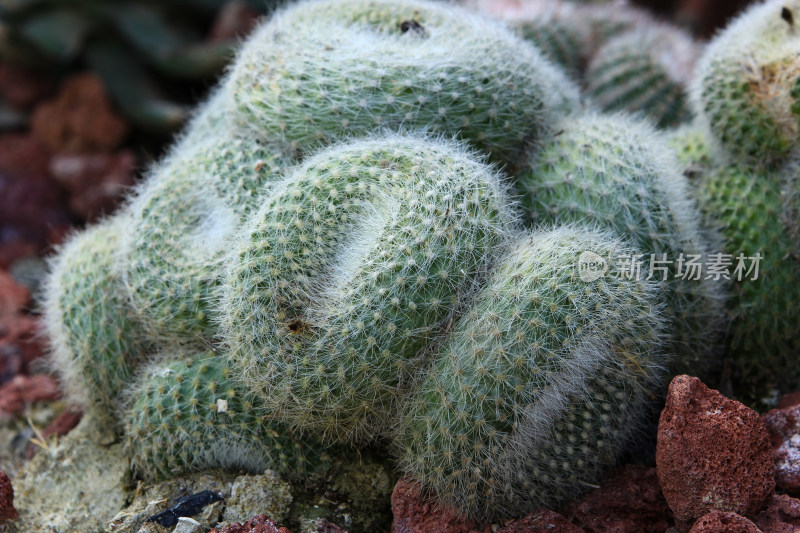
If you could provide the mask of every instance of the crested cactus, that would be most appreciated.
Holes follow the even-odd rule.
[[[716,143],[720,144],[733,160],[751,164],[772,164],[780,161],[798,144],[800,108],[800,59],[800,35],[796,27],[800,13],[800,2],[771,0],[753,6],[731,24],[709,44],[698,64],[697,73],[692,84],[692,102],[695,113],[709,128]]]
[[[122,402],[122,392],[133,377],[136,366],[146,355],[146,345],[136,330],[121,282],[121,273],[116,260],[122,232],[131,221],[125,215],[116,217],[72,237],[50,263],[51,272],[45,291],[45,327],[51,343],[51,363],[60,374],[62,382],[70,399],[87,410],[92,410],[102,417],[111,417]]]
[[[709,224],[717,226],[725,241],[725,252],[729,255],[732,281],[735,285],[730,308],[733,320],[729,342],[732,378],[737,396],[751,403],[764,400],[773,388],[787,392],[794,389],[800,379],[797,362],[800,351],[800,326],[797,319],[800,314],[800,261],[798,255],[798,241],[791,236],[797,234],[797,221],[785,199],[797,194],[797,165],[792,164],[778,172],[743,166],[723,166],[712,171],[700,182],[698,195]],[[760,257],[755,271],[757,253]]]
[[[493,170],[472,160],[464,151],[442,143],[399,136],[338,146],[312,157],[271,193],[247,224],[231,253],[221,300],[223,337],[242,380],[278,419],[298,428],[318,430],[333,440],[369,440],[392,413],[400,385],[419,366],[418,354],[445,325],[459,302],[485,270],[494,248],[502,243],[514,220],[498,177]]]
[[[53,264],[46,315],[66,384],[116,415],[135,471],[148,480],[214,467],[275,470],[299,478],[328,468],[328,456],[351,444],[392,442],[402,469],[477,520],[513,515],[573,497],[613,462],[660,391],[664,372],[704,369],[712,364],[722,314],[716,285],[679,279],[679,255],[707,253],[682,175],[663,138],[654,129],[621,115],[582,114],[576,86],[535,48],[501,26],[453,6],[419,0],[311,0],[281,10],[248,40],[221,86],[127,204],[122,217],[75,238]],[[582,251],[609,267],[653,253],[662,263],[644,263],[638,272],[582,277]],[[590,43],[605,40],[639,18],[600,14],[584,34]],[[508,194],[507,175],[485,161],[502,164],[517,181],[529,219],[548,228],[520,234],[518,207]],[[781,197],[788,219],[797,208],[797,195]]]
[[[225,247],[234,232],[257,202],[263,187],[276,180],[293,162],[280,147],[236,136],[224,127],[217,134],[203,139],[191,131],[178,149],[155,169],[129,207],[135,231],[127,232],[122,246],[126,265],[124,271],[125,281],[133,306],[150,336],[164,342],[181,343],[202,337],[213,338],[216,329],[209,306],[216,288]],[[208,117],[198,117],[198,128],[205,129],[215,123]]]
[[[591,227],[613,229],[618,235],[627,237],[639,251],[641,261],[659,267],[650,274],[664,280],[668,294],[665,316],[672,324],[669,335],[672,350],[676,355],[670,366],[670,371],[700,373],[712,367],[720,343],[723,288],[702,276],[695,280],[695,273],[688,270],[689,260],[704,261],[708,250],[701,231],[699,214],[689,199],[686,181],[677,162],[658,133],[646,124],[622,115],[587,115],[565,120],[562,124],[562,133],[543,146],[519,178],[519,186],[524,193],[522,201],[531,221],[539,223],[584,223]],[[636,262],[633,257],[628,267],[635,268]]]
[[[581,251],[612,267],[619,257],[634,252],[610,232],[592,232],[570,227],[522,235],[502,256],[486,282],[439,349],[431,367],[407,403],[396,437],[402,467],[446,502],[482,519],[526,512],[573,497],[611,465],[634,430],[631,420],[636,420],[656,388],[663,361],[659,287],[662,282],[612,275],[583,278],[578,267]]]
[[[589,63],[585,76],[586,93],[601,108],[608,111],[623,110],[643,113],[650,117],[661,127],[673,126],[685,120],[688,115],[686,91],[699,48],[689,35],[676,28],[666,26],[651,25],[641,27],[614,37],[596,52]]]
[[[377,0],[322,1],[302,3],[275,15],[269,23],[260,28],[246,44],[232,70],[233,91],[245,128],[257,137],[284,141],[303,153],[318,146],[358,136],[383,127],[419,129],[463,138],[498,161],[512,165],[526,143],[547,135],[554,120],[578,104],[577,90],[564,74],[543,57],[540,52],[501,26],[457,7],[414,0],[383,1]]]
[[[324,471],[330,459],[327,449],[316,439],[309,436],[292,436],[284,426],[269,421],[265,415],[257,412],[258,399],[231,380],[230,364],[223,356],[212,353],[179,352],[165,358],[166,362],[157,363],[145,370],[129,392],[129,406],[124,414],[128,448],[134,470],[149,481],[163,479],[189,471],[213,468],[242,469],[253,473],[271,469],[293,478]]]

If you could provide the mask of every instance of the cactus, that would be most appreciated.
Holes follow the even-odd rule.
[[[582,75],[590,48],[588,43],[592,29],[581,20],[579,8],[573,4],[546,1],[548,2],[533,2],[526,4],[524,11],[516,16],[508,17],[507,23],[523,38],[535,44],[547,58],[563,67],[572,79],[579,80]]]
[[[128,393],[130,398],[124,417],[126,424],[126,446],[135,472],[149,481],[170,478],[189,471],[213,468],[242,469],[255,474],[269,468],[292,479],[323,472],[330,464],[329,450],[311,436],[292,436],[282,425],[271,422],[262,414],[258,413],[258,399],[231,380],[231,369],[225,357],[214,353],[178,352],[169,353],[166,362],[156,363],[146,370]]]
[[[245,44],[231,74],[244,128],[261,138],[283,140],[305,154],[316,147],[365,134],[380,127],[422,129],[447,135],[457,134],[498,161],[512,165],[526,142],[544,137],[554,119],[578,104],[577,90],[564,74],[544,59],[538,51],[503,27],[454,6],[411,0],[324,0],[302,3],[278,13]]]
[[[44,323],[51,345],[51,364],[58,373],[70,400],[106,419],[114,419],[113,412],[121,406],[123,390],[132,379],[135,367],[145,357],[147,346],[135,328],[120,280],[121,275],[116,260],[121,234],[130,221],[124,214],[72,237],[61,249],[51,262],[44,298]]]
[[[329,468],[328,456],[351,444],[392,441],[403,469],[447,501],[479,520],[515,514],[573,497],[616,459],[660,388],[663,371],[690,368],[694,374],[714,355],[720,313],[717,287],[676,279],[672,264],[663,281],[655,268],[642,267],[642,276],[582,277],[581,251],[609,265],[636,254],[705,254],[705,248],[679,167],[656,130],[624,116],[566,115],[580,107],[576,87],[532,46],[498,25],[451,6],[415,0],[312,0],[284,9],[252,36],[223,82],[167,156],[153,168],[120,217],[72,240],[54,263],[46,317],[67,385],[118,416],[135,472],[149,481],[207,467],[273,469],[298,478]],[[486,161],[502,164],[518,177],[528,215],[549,228],[521,235],[517,210],[500,171]],[[788,218],[798,197],[786,196]]]
[[[692,84],[692,105],[697,116],[706,123],[717,143],[721,145],[734,160],[747,164],[776,164],[798,145],[798,118],[800,107],[797,97],[800,86],[800,61],[797,56],[800,49],[800,35],[795,27],[800,10],[800,2],[771,0],[764,3],[753,6],[732,23],[710,43],[698,64],[697,73]]]
[[[800,261],[797,256],[798,241],[792,239],[791,216],[783,200],[791,196],[791,187],[796,187],[796,181],[792,183],[797,167],[792,164],[782,171],[767,171],[742,165],[721,167],[708,174],[700,183],[698,195],[709,224],[718,225],[725,240],[725,251],[731,256],[732,270],[737,266],[739,253],[752,258],[759,252],[762,258],[758,268],[758,279],[752,280],[753,273],[744,272],[741,280],[734,279],[730,307],[733,317],[729,345],[732,379],[737,397],[754,404],[763,401],[775,388],[787,393],[795,389],[800,378],[797,361],[800,350],[800,326],[797,319],[800,314]],[[744,268],[751,268],[753,261],[747,261]],[[797,222],[794,217],[795,232]]]
[[[213,338],[216,330],[209,307],[218,279],[227,241],[257,202],[263,187],[275,180],[294,162],[277,147],[238,137],[223,129],[203,142],[182,143],[183,147],[159,165],[133,201],[130,208],[134,231],[126,232],[123,248],[126,260],[125,279],[133,304],[151,337],[167,342],[181,342],[198,337]]]
[[[494,171],[473,161],[467,154],[446,144],[406,137],[390,137],[337,146],[306,161],[269,197],[245,227],[232,252],[222,294],[222,335],[244,383],[260,397],[271,414],[297,428],[317,430],[333,440],[369,440],[377,433],[394,406],[399,384],[416,368],[419,353],[448,320],[460,297],[467,293],[485,268],[490,253],[503,239],[514,219]]]
[[[666,140],[684,169],[684,175],[691,181],[696,180],[715,167],[718,157],[705,131],[698,124],[690,123],[675,129],[666,134]]]
[[[611,267],[618,257],[634,251],[609,232],[592,232],[568,227],[521,236],[508,250],[436,354],[432,367],[409,400],[396,435],[402,468],[445,501],[478,518],[518,515],[575,497],[611,465],[634,430],[633,420],[637,420],[657,386],[664,360],[661,349],[660,282],[612,275],[584,281],[578,268],[579,253],[588,251]]]
[[[543,146],[519,178],[519,186],[524,193],[522,202],[531,220],[538,223],[586,223],[589,227],[608,228],[629,239],[643,256],[642,260],[661,267],[653,275],[667,280],[668,302],[665,316],[672,324],[670,331],[671,350],[676,354],[669,371],[700,374],[713,369],[720,343],[723,287],[709,280],[681,279],[679,268],[686,272],[686,263],[692,255],[702,262],[708,251],[701,233],[699,214],[689,200],[688,187],[677,162],[658,133],[646,124],[619,114],[608,116],[588,114],[564,120],[561,126],[562,133]],[[681,256],[685,261],[683,267],[679,264]]]
[[[667,26],[649,25],[616,36],[599,49],[589,63],[585,77],[586,94],[603,109],[608,111],[621,110],[643,113],[652,118],[659,127],[671,127],[683,121],[688,117],[686,87],[690,79],[699,47],[690,36],[679,29]]]

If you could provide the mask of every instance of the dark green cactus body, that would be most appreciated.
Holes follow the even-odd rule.
[[[606,111],[626,110],[633,112],[640,112],[652,118],[659,127],[670,127],[684,121],[688,116],[686,88],[698,50],[690,37],[679,30],[668,27],[646,26],[646,27],[617,36],[604,45],[594,56],[590,62],[585,76],[586,94]]]
[[[591,252],[612,267],[618,256],[632,251],[609,234],[565,228],[522,236],[501,260],[473,303],[448,336],[415,395],[409,398],[397,438],[403,468],[446,501],[477,517],[520,515],[538,507],[554,505],[579,493],[616,459],[649,395],[655,389],[663,356],[660,350],[660,306],[656,292],[659,282],[608,275],[583,282],[578,267],[580,252]]]
[[[713,171],[701,182],[699,192],[702,207],[711,224],[718,225],[725,240],[726,253],[731,254],[732,270],[737,266],[739,253],[748,258],[761,254],[757,279],[753,280],[754,272],[743,272],[740,280],[735,279],[730,307],[733,317],[729,346],[729,357],[733,363],[732,373],[737,396],[751,403],[764,400],[773,388],[789,392],[794,390],[800,382],[798,359],[800,352],[800,283],[800,261],[796,255],[797,243],[787,230],[783,200],[787,193],[781,173],[740,166],[727,166]],[[744,268],[749,269],[754,262],[747,259]]]
[[[134,470],[149,481],[174,477],[190,471],[214,468],[241,469],[254,473],[272,469],[284,476],[294,479],[322,471],[329,466],[330,457],[326,448],[313,436],[292,436],[285,426],[270,421],[258,407],[259,399],[231,380],[230,364],[225,357],[211,353],[178,352],[169,356],[172,361],[154,364],[130,392],[130,404],[125,413],[127,442]]]
[[[705,131],[700,126],[693,124],[688,124],[666,133],[666,141],[673,150],[678,160],[683,166],[684,174],[691,182],[699,179],[716,166],[715,156],[712,144]]]
[[[656,132],[645,124],[623,116],[589,115],[563,121],[563,133],[544,146],[528,168],[520,175],[519,186],[525,192],[522,201],[532,221],[538,223],[582,223],[591,227],[612,229],[619,235],[630,240],[641,254],[641,261],[660,267],[652,275],[665,280],[669,295],[665,316],[672,325],[669,332],[675,357],[670,364],[670,371],[700,373],[713,367],[722,329],[722,285],[704,279],[694,280],[683,274],[689,255],[702,262],[708,250],[700,231],[700,216],[689,200],[686,182],[679,165]],[[678,262],[683,257],[684,267]]]
[[[52,262],[45,297],[45,325],[52,347],[51,357],[72,400],[102,416],[111,416],[121,403],[123,390],[133,378],[135,369],[145,356],[146,344],[136,329],[121,281],[121,277],[116,260],[122,231],[131,223],[125,216],[118,216],[71,238]]]
[[[772,0],[752,7],[724,30],[708,47],[698,65],[697,75],[693,82],[693,106],[697,115],[708,124],[715,139],[737,161],[752,164],[774,164],[785,158],[789,151],[798,145],[799,118],[797,94],[800,72],[798,57],[800,38],[795,23],[800,12],[800,2]]]
[[[549,63],[537,50],[501,26],[453,6],[410,0],[352,0],[341,2],[327,1],[303,3],[278,15],[256,33],[245,46],[232,72],[234,92],[245,127],[257,136],[283,140],[304,153],[314,147],[365,134],[379,128],[419,128],[447,135],[458,135],[498,160],[512,165],[526,142],[546,136],[554,119],[578,104],[577,90],[558,69]]]
[[[240,376],[276,416],[296,427],[318,429],[335,440],[375,436],[397,399],[398,386],[415,368],[417,353],[430,342],[484,269],[495,247],[502,242],[512,219],[496,175],[451,146],[399,137],[335,147],[309,160],[273,193],[249,222],[232,254],[223,295],[223,332]]]
[[[520,36],[536,45],[548,59],[563,67],[573,79],[580,79],[586,58],[587,38],[586,32],[583,27],[572,23],[573,21],[555,17],[538,17],[528,20],[515,20],[510,22],[512,28],[516,29]]]
[[[212,321],[212,298],[217,285],[225,248],[234,233],[270,182],[277,181],[282,172],[294,162],[277,147],[242,138],[219,130],[206,139],[197,139],[197,132],[190,132],[187,142],[158,167],[132,203],[133,227],[124,242],[126,261],[126,284],[143,325],[149,330],[149,335],[166,342],[177,343],[213,337],[217,328]]]

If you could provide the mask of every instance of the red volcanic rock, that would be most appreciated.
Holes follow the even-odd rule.
[[[0,66],[0,95],[3,101],[8,103],[13,108],[25,111],[31,108],[38,102],[48,95],[51,90],[51,83],[46,79],[28,70],[2,62]]]
[[[79,74],[72,77],[63,84],[56,98],[40,104],[33,113],[31,124],[33,133],[53,152],[79,153],[84,152],[108,152],[119,146],[127,134],[128,126],[112,108],[102,82],[97,76],[90,74]]]
[[[0,170],[11,173],[28,175],[37,180],[46,180],[51,153],[43,143],[36,136],[29,134],[10,133],[0,136]]]
[[[0,524],[2,524],[8,520],[12,520],[18,518],[18,512],[13,505],[14,493],[12,485],[8,475],[4,472],[0,471]]]
[[[774,463],[774,471],[776,486],[780,489],[792,492],[800,492],[800,405],[779,409],[774,409],[762,415],[762,419],[770,435],[772,447],[772,455]]]
[[[5,383],[21,372],[27,372],[30,363],[43,354],[43,348],[39,335],[39,324],[37,320],[23,312],[30,302],[30,294],[26,288],[18,284],[5,272],[0,269],[0,384]]]
[[[713,511],[697,520],[688,533],[763,533],[753,522],[742,516],[732,512],[717,511]]]
[[[495,533],[582,533],[584,530],[568,521],[565,517],[553,511],[546,509],[541,509],[500,528]]]
[[[548,533],[552,532],[569,533],[583,533],[581,528],[571,523],[562,515],[547,509],[541,509],[521,518],[507,523],[499,529],[490,525],[481,526],[470,520],[465,519],[458,511],[443,506],[439,503],[423,496],[418,485],[412,482],[400,480],[395,487],[392,496],[392,508],[394,519],[392,533]]]
[[[44,341],[40,334],[40,323],[36,318],[24,314],[20,314],[6,319],[0,319],[0,385],[7,382],[19,373],[28,373],[32,362],[44,355]]]
[[[412,482],[400,480],[394,488],[391,499],[394,519],[393,533],[489,533],[490,527],[479,528],[478,524],[465,519],[458,511],[444,507],[436,501],[424,497],[421,492],[419,486]]]
[[[569,505],[567,515],[572,517],[585,531],[595,533],[605,532],[624,533],[664,533],[672,524],[672,516],[661,490],[655,468],[635,465],[625,465],[611,473],[599,488],[588,493],[578,502]]]
[[[774,495],[768,503],[767,508],[753,518],[754,523],[765,533],[797,533],[800,529],[800,500],[791,497],[786,495]]]
[[[787,394],[781,397],[776,407],[777,409],[781,409],[794,406],[796,405],[800,405],[800,391]]]
[[[30,294],[27,288],[15,282],[13,278],[7,273],[0,270],[0,321],[16,316],[19,313],[28,305],[30,298]]]
[[[686,531],[696,519],[714,510],[730,511],[747,516],[755,515],[767,502],[775,488],[769,435],[758,414],[738,402],[726,398],[716,391],[710,389],[697,379],[686,375],[674,377],[670,384],[666,404],[659,421],[656,456],[658,477],[666,500],[674,514],[677,526]]]
[[[136,158],[132,152],[125,150],[112,154],[62,154],[52,157],[50,165],[50,171],[55,180],[70,194],[68,203],[70,211],[81,218],[90,222],[113,211],[123,196],[134,184],[136,169]]]
[[[65,196],[59,185],[50,178],[48,171],[50,153],[41,142],[31,135],[7,134],[0,136],[0,268],[6,268],[17,259],[35,254],[53,242],[52,238],[62,234],[69,225],[70,219],[65,207]]]
[[[278,527],[276,523],[270,519],[265,515],[259,515],[252,518],[244,523],[237,523],[226,526],[221,529],[213,529],[208,533],[292,533],[286,527]]]
[[[59,398],[59,391],[57,383],[52,377],[44,375],[36,375],[30,376],[18,375],[14,379],[0,387],[0,416],[12,416],[23,411],[27,405],[40,401],[51,401]]]

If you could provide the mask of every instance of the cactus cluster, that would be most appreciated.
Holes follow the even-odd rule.
[[[752,403],[770,402],[777,392],[796,388],[800,380],[797,362],[800,355],[800,291],[798,287],[800,272],[797,199],[800,194],[797,161],[799,156],[797,87],[800,44],[795,25],[800,12],[800,2],[780,2],[772,0],[751,7],[711,42],[701,58],[693,84],[692,102],[697,118],[696,131],[704,133],[706,149],[686,136],[681,143],[694,162],[703,161],[696,184],[698,198],[709,225],[719,230],[734,270],[744,258],[753,258],[743,264],[746,276],[734,276],[730,311],[733,317],[728,350],[734,390],[743,399]],[[756,275],[754,262],[758,267],[758,279],[752,279]]]
[[[686,122],[690,116],[687,95],[695,61],[702,46],[684,31],[674,26],[660,22],[646,12],[627,5],[618,9],[602,5],[546,0],[534,0],[519,5],[517,10],[502,14],[520,36],[535,43],[549,59],[562,66],[572,79],[581,83],[585,96],[603,111],[623,110],[646,115],[660,127],[667,128]],[[491,13],[498,10],[495,2],[472,0],[478,8]]]
[[[679,256],[706,257],[712,252],[679,157],[669,148],[696,137],[664,134],[644,119],[618,112],[609,115],[582,101],[578,85],[542,52],[499,22],[457,6],[421,0],[309,0],[281,9],[244,43],[230,71],[162,161],[156,164],[119,215],[72,238],[53,261],[45,310],[57,369],[76,400],[116,422],[138,475],[151,480],[202,468],[274,469],[287,476],[310,476],[327,468],[331,456],[370,443],[392,449],[400,469],[442,500],[478,520],[507,517],[575,497],[616,461],[663,392],[666,377],[675,372],[705,373],[716,370],[725,322],[722,284],[706,278],[682,279]],[[608,14],[592,5],[574,42],[612,41],[623,37],[635,18]],[[778,195],[764,182],[764,205],[786,216],[766,218],[768,224],[786,223],[797,234],[798,195]],[[653,41],[664,53],[646,67],[672,72],[681,55],[658,37],[668,30],[652,23]],[[666,96],[637,100],[662,128],[678,119],[677,108],[662,109]],[[688,156],[712,176],[716,152],[699,140]],[[569,75],[590,88],[592,70],[581,70],[589,58],[583,51]],[[730,188],[703,196],[705,207],[735,201]],[[643,259],[634,271],[625,272],[624,259]],[[667,79],[653,73],[654,87]]]

